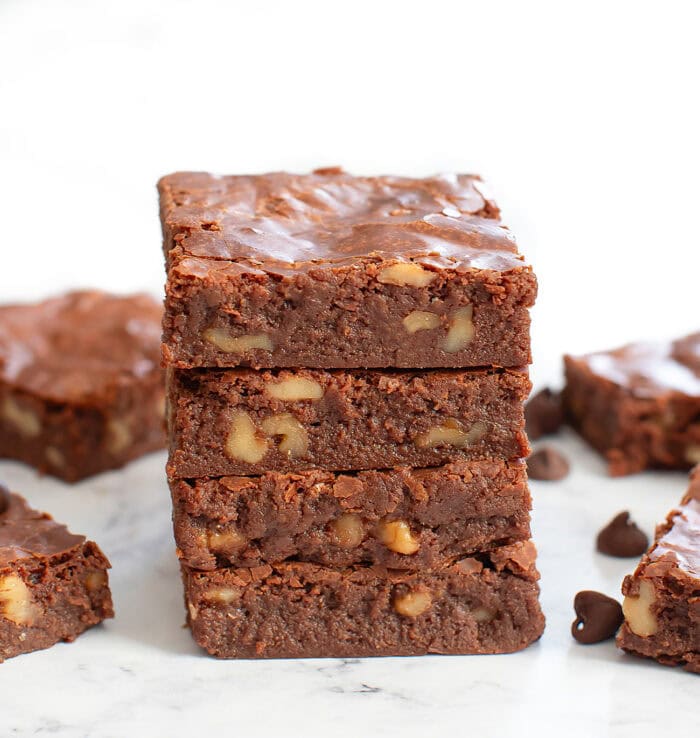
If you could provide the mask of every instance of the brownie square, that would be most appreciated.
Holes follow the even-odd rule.
[[[332,471],[433,466],[463,459],[501,458],[508,460],[526,457],[529,448],[524,430],[524,401],[531,387],[526,370],[431,370],[427,371],[271,370],[234,369],[228,370],[175,370],[168,373],[168,415],[170,446],[169,475],[172,479],[230,475],[256,475],[271,471],[288,472],[318,468]]]
[[[443,568],[415,572],[390,570],[380,566],[333,569],[306,563],[282,563],[247,569],[224,569],[201,573],[182,568],[189,625],[197,644],[219,658],[356,657],[386,655],[508,653],[520,650],[540,637],[545,623],[538,601],[538,574],[534,564],[535,547],[528,541],[464,559]]]
[[[31,509],[21,497],[0,486],[0,662],[10,657],[48,647],[60,641],[72,641],[87,628],[114,616],[106,571],[111,565],[96,544],[68,531],[66,527],[57,523],[48,515]]]
[[[269,472],[259,477],[232,477],[171,481],[175,537],[181,561],[192,569],[210,570],[223,567],[251,567],[288,560],[306,561],[340,569],[357,564],[377,564],[393,569],[425,569],[442,567],[458,558],[530,538],[529,514],[531,503],[524,462],[486,461],[456,462],[439,467],[422,469],[401,468],[342,474],[317,470],[294,473]]]
[[[520,366],[530,363],[529,313],[538,289],[531,267],[524,261],[479,176],[448,175],[419,179],[396,177],[355,177],[335,168],[304,175],[277,173],[254,176],[218,176],[202,173],[177,173],[162,178],[158,185],[168,276],[164,324],[164,355],[167,364],[180,368],[219,366],[351,368],[398,368]]]
[[[130,460],[164,446],[164,385],[160,361],[161,307],[146,295],[117,296],[95,291],[80,291],[33,304],[8,305],[0,307],[0,456],[25,462],[46,473],[73,482],[105,470],[120,467]]]
[[[700,332],[670,343],[632,344],[615,350],[578,357],[565,356],[566,386],[563,395],[565,406],[571,422],[589,443],[606,456],[610,474],[614,476],[629,474],[651,467],[687,469],[700,461]]]
[[[700,467],[697,467],[691,477],[690,487],[678,508],[670,512],[665,522],[657,528],[655,540],[633,574],[624,579],[622,590],[625,597],[623,608],[625,619],[617,640],[619,646],[632,654],[655,659],[665,665],[681,665],[689,671],[700,674]]]

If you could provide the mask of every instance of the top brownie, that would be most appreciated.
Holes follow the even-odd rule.
[[[515,367],[530,363],[529,313],[538,289],[531,267],[524,261],[478,176],[448,175],[422,179],[394,177],[354,177],[334,168],[303,175],[277,173],[255,176],[217,176],[201,173],[176,173],[158,182],[168,277],[164,323],[164,356],[166,363],[182,368],[217,366],[344,368]]]

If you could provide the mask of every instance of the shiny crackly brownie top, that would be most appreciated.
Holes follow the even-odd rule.
[[[42,558],[60,554],[85,543],[86,537],[70,533],[65,526],[57,523],[48,514],[39,512],[30,508],[22,497],[8,492],[4,486],[0,485],[0,568],[22,559]]]
[[[280,272],[351,264],[360,259],[416,261],[438,268],[507,270],[525,266],[511,235],[499,220],[499,211],[479,177],[472,175],[444,175],[421,179],[401,177],[354,177],[334,167],[303,175],[276,173],[254,176],[219,176],[203,173],[175,173],[160,179],[161,214],[168,251],[177,245],[184,256],[235,262],[253,271]]]
[[[674,562],[676,566],[700,581],[700,466],[697,466],[691,476],[690,487],[679,508],[670,515],[668,523],[659,532],[661,533],[647,556],[651,562],[662,559]]]
[[[0,380],[15,388],[58,402],[87,402],[115,389],[120,385],[159,370],[162,309],[156,301],[145,295],[118,296],[96,291],[82,291],[67,294],[38,303],[0,306]]]
[[[627,389],[637,397],[654,397],[670,392],[677,392],[693,397],[700,397],[700,332],[672,342],[633,344],[615,350],[578,357],[573,360],[585,363],[592,372]]]

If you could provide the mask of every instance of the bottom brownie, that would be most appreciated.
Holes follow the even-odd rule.
[[[692,477],[689,491],[679,507],[670,513],[665,523],[657,529],[656,540],[633,574],[625,578],[622,589],[625,598],[623,608],[625,620],[618,636],[618,646],[635,655],[652,658],[665,665],[681,665],[691,672],[700,673],[700,467],[697,467]]]
[[[353,657],[398,655],[507,653],[520,650],[539,638],[545,625],[539,603],[534,544],[524,541],[469,558],[441,569],[417,573],[393,571],[379,566],[338,570],[305,563],[289,563],[245,569],[221,569],[210,572],[195,572],[182,567],[189,624],[196,642],[211,654],[223,658]]]
[[[87,628],[113,616],[112,604],[107,575],[109,563],[95,543],[73,534],[46,515],[30,509],[21,497],[10,494],[0,485],[0,662],[10,657],[48,647],[60,641],[72,641]]]

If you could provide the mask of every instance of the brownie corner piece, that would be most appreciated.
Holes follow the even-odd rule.
[[[165,445],[164,422],[164,380],[160,364],[161,306],[147,295],[119,296],[97,291],[78,291],[32,304],[0,305],[0,457],[11,458],[30,464],[42,472],[73,482],[103,471],[122,466],[129,461]]]
[[[0,661],[25,653],[49,647],[60,641],[71,641],[88,628],[114,616],[107,574],[110,564],[97,545],[83,536],[70,533],[66,527],[57,523],[47,514],[31,509],[23,498],[0,487]]]
[[[425,178],[352,176],[336,168],[303,175],[278,173],[250,176],[218,176],[202,173],[176,173],[159,181],[160,208],[168,273],[164,323],[164,353],[168,363],[177,367],[219,366],[351,368],[410,368],[525,365],[530,363],[529,312],[537,293],[536,277],[517,249],[510,231],[500,223],[498,209],[477,175],[447,175]]]
[[[564,357],[566,382],[563,397],[566,413],[571,423],[588,442],[606,458],[611,476],[627,475],[649,468],[689,469],[700,460],[700,332],[671,342],[631,344],[617,349],[584,355]]]
[[[618,635],[617,643],[624,650],[635,655],[653,659],[665,665],[679,665],[692,672],[700,674],[700,466],[693,471],[689,490],[678,507],[669,514],[664,524],[658,527],[655,540],[648,552],[643,556],[635,572],[624,579],[622,591],[625,596],[623,610],[625,619]]]

